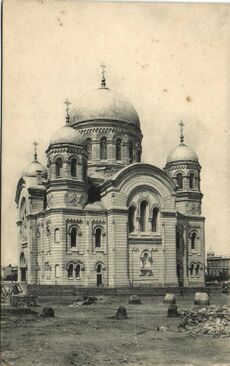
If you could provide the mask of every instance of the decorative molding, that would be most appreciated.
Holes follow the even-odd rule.
[[[76,207],[80,205],[80,206],[84,206],[86,204],[87,200],[87,195],[85,194],[70,193],[66,193],[65,197],[65,201],[67,205]]]
[[[201,212],[201,204],[199,203],[187,203],[186,206],[186,212],[192,214],[198,214],[198,216]]]
[[[105,219],[94,219],[93,221],[92,219],[92,224],[95,225],[101,225],[105,224]]]

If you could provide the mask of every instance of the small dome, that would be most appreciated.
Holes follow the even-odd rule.
[[[189,161],[198,162],[198,157],[196,153],[193,149],[186,145],[182,143],[175,148],[168,156],[167,160],[167,164],[174,162],[181,161]]]
[[[36,177],[38,172],[41,172],[41,176],[44,178],[48,177],[47,176],[47,171],[45,167],[40,163],[37,161],[35,160],[29,164],[24,171],[23,170],[22,176],[32,177]]]
[[[75,129],[68,125],[65,125],[65,126],[57,130],[51,138],[50,141],[50,145],[53,144],[69,143],[74,144],[81,145],[83,141],[83,139],[81,136]]]
[[[138,115],[135,109],[131,103],[125,98],[119,94],[114,92],[107,88],[103,88],[96,89],[89,92],[80,97],[75,108],[73,108],[70,114],[71,120],[71,125],[85,121],[96,120],[104,120],[119,121],[126,122],[140,128],[140,124]]]

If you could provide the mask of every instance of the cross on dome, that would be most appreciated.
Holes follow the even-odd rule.
[[[35,140],[33,144],[34,146],[34,160],[37,161],[37,146],[40,144],[36,141]]]
[[[183,144],[184,143],[184,139],[183,128],[185,125],[182,120],[179,124],[180,128],[180,143]]]
[[[106,88],[106,83],[105,74],[105,70],[107,66],[103,64],[100,65],[100,66],[102,69],[102,75],[101,86],[102,88]]]
[[[66,124],[69,125],[69,107],[71,104],[71,102],[69,102],[68,97],[64,102],[64,103],[66,106]]]

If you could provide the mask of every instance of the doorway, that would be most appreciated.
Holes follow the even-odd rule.
[[[96,281],[97,287],[101,286],[102,284],[102,265],[100,264],[98,264],[96,268]]]

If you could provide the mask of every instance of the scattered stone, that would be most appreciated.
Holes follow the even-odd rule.
[[[176,299],[174,294],[172,293],[166,293],[164,300],[164,303],[167,304],[176,304]]]
[[[168,331],[170,329],[167,327],[162,326],[158,329],[161,331]]]
[[[131,295],[129,298],[128,303],[131,304],[141,304],[141,301],[138,295]]]
[[[55,315],[54,316],[54,311],[52,307],[45,307],[42,309],[42,313],[41,316],[44,317],[54,317]]]
[[[126,319],[127,319],[127,311],[125,307],[124,306],[120,306],[117,310],[115,317],[115,319],[121,320]]]
[[[209,296],[208,294],[204,292],[205,293],[201,292],[196,292],[194,298],[194,304],[197,305],[209,305]]]
[[[181,319],[179,329],[181,331],[185,330],[193,334],[203,334],[216,337],[230,337],[230,305],[225,305],[221,307],[215,306],[209,307],[207,306],[199,309],[197,307],[191,310],[181,309],[180,314]]]
[[[173,304],[169,304],[168,311],[168,315],[166,316],[171,317],[179,317],[179,314],[177,309],[177,305]]]

